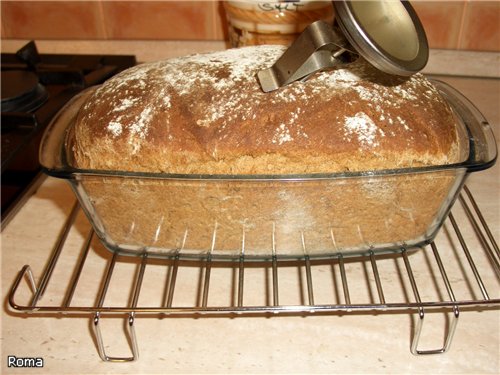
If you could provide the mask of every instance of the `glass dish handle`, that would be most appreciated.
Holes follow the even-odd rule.
[[[437,87],[453,109],[459,116],[467,129],[469,138],[470,156],[465,165],[469,171],[476,171],[486,169],[492,166],[495,162],[498,154],[496,141],[491,127],[486,119],[473,103],[457,90],[444,82],[432,80],[433,84]]]
[[[57,113],[48,126],[43,135],[40,146],[39,155],[39,160],[44,172],[50,175],[62,177],[71,173],[72,168],[69,165],[66,159],[66,144],[67,136],[70,131],[80,109],[88,97],[94,92],[97,87],[91,87],[79,93],[75,96]]]

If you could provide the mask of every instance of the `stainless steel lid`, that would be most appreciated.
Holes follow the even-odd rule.
[[[308,26],[297,39],[276,62],[271,68],[258,72],[258,79],[264,92],[275,90],[292,82],[305,79],[318,70],[323,70],[352,60],[352,55],[360,55],[381,71],[394,75],[409,76],[421,70],[427,63],[429,52],[426,35],[418,16],[409,2],[397,0],[383,0],[379,1],[332,1],[336,14],[336,23],[333,27],[323,21],[317,21]]]

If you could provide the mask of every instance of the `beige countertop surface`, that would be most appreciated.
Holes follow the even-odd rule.
[[[3,299],[1,319],[1,374],[30,373],[90,374],[147,373],[450,373],[495,374],[500,373],[500,309],[462,309],[450,349],[446,354],[417,356],[410,354],[410,344],[417,318],[416,311],[400,310],[393,312],[352,312],[275,316],[204,316],[159,317],[155,315],[137,315],[135,322],[140,359],[130,363],[105,363],[99,358],[92,330],[92,314],[52,315],[46,313],[25,315],[12,311],[6,299],[16,276],[25,263],[30,265],[38,281],[57,237],[74,202],[74,196],[66,182],[51,177],[46,179],[1,233],[1,287]],[[494,129],[496,140],[500,139],[500,80],[480,77],[472,71],[473,78],[447,76],[439,77],[461,91],[480,109]],[[40,302],[41,306],[60,303],[80,249],[90,228],[85,216],[80,211],[48,288]],[[500,167],[497,163],[493,168],[472,175],[467,182],[497,241],[500,237]],[[167,56],[225,48],[220,42],[205,43],[166,42],[139,47],[135,43],[107,45],[107,53],[136,53],[141,61]],[[74,305],[89,303],[85,293],[93,291],[101,280],[109,254],[94,240],[74,301]],[[104,346],[109,355],[126,356],[130,352],[124,332],[124,316],[101,318]],[[462,228],[464,237],[475,245],[470,248],[491,298],[500,298],[500,285],[469,225]],[[421,342],[424,348],[441,346],[451,314],[426,312]],[[464,285],[464,291],[456,289],[457,299],[477,298],[478,294],[465,262],[455,268],[456,256],[443,256],[452,284]],[[125,260],[116,267],[112,289],[119,291],[109,297],[109,303],[118,305],[125,303],[136,269],[132,262]],[[160,300],[165,283],[165,269],[152,264],[146,271],[140,302]],[[426,249],[410,255],[415,275],[421,283],[419,290],[423,300],[432,298],[434,285],[425,270],[430,256]],[[209,301],[215,304],[229,304],[227,279],[234,281],[234,271],[215,268],[212,273]],[[248,273],[245,285],[250,304],[263,304],[269,297],[269,267],[265,275]],[[295,268],[280,273],[279,284],[284,303],[297,294],[299,301],[304,299],[304,279]],[[348,271],[352,299],[361,298],[368,279],[373,289],[373,281],[359,263],[351,262]],[[69,42],[39,42],[39,52],[71,52],[92,53],[101,52],[99,43],[81,42],[78,50],[68,50]],[[322,303],[332,291],[331,270],[319,268],[314,270],[316,303]],[[387,300],[391,298],[391,283],[401,281],[404,265],[395,261],[386,269],[384,261],[380,265]],[[44,358],[44,368],[7,368],[8,355]],[[199,274],[180,280],[176,297],[193,296],[188,283],[200,287]],[[26,304],[31,294],[28,285],[23,279],[16,301]],[[2,52],[11,52],[22,46],[23,41],[2,41]],[[486,54],[481,57],[497,65],[487,75],[493,78],[498,70],[498,54]],[[440,245],[446,255],[454,245],[446,241],[447,231]],[[260,294],[252,289],[253,281],[264,285],[265,291]],[[467,76],[467,67],[454,67],[453,73]],[[413,300],[411,289],[406,283],[406,299]],[[443,66],[429,72],[443,74]],[[443,60],[452,59],[447,51]]]

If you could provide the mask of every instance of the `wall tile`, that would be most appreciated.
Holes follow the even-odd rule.
[[[110,39],[190,39],[215,39],[214,18],[214,4],[210,1],[146,1],[110,2],[106,1],[102,3],[107,35]]]
[[[412,4],[422,23],[426,32],[430,48],[454,49],[458,48],[461,25],[465,5],[465,1],[414,1]]]
[[[465,13],[464,23],[459,45],[460,49],[471,50],[494,51],[500,51],[500,2],[496,1],[469,1],[467,5]]]
[[[119,39],[188,40],[228,40],[225,15],[221,1],[113,1],[105,0],[83,1],[39,1],[3,1],[1,3],[1,36],[4,40],[8,38],[31,39]],[[479,50],[488,51],[500,51],[500,1],[468,0],[446,0],[436,1],[414,0],[412,4],[417,12],[424,26],[431,48]]]
[[[30,39],[102,39],[105,37],[99,3],[90,1],[80,1],[76,2],[66,1],[1,1],[2,21],[5,37],[11,38]]]
[[[4,19],[0,20],[1,35],[1,39],[3,39],[7,38],[7,35],[4,30],[4,24],[3,20]]]
[[[215,32],[215,39],[220,40],[229,40],[227,24],[227,20],[225,12],[223,5],[223,1],[213,1],[213,20]]]

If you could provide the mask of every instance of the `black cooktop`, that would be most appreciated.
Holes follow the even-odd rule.
[[[43,132],[55,114],[75,95],[86,88],[103,82],[115,74],[136,64],[135,55],[92,55],[70,54],[44,54],[38,52],[35,42],[30,42],[15,53],[1,53],[1,218],[3,227],[19,205],[33,188],[40,175],[40,166],[38,160],[38,149]]]

